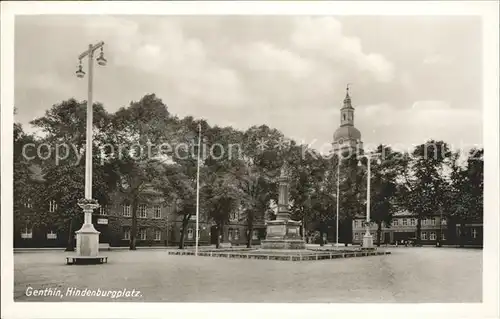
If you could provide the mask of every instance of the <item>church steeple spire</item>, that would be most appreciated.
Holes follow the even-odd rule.
[[[346,94],[345,98],[343,102],[344,103],[343,108],[352,108],[350,95],[349,94],[349,87],[350,83],[349,82],[346,86]]]
[[[351,103],[350,90],[350,84],[347,84],[346,89],[346,93],[345,97],[343,101],[343,105],[340,110],[340,126],[335,132],[333,136],[333,151],[342,150],[347,150],[356,151],[362,148],[361,135],[360,131],[354,127],[354,112],[355,110]]]
[[[343,106],[341,109],[341,126],[353,126],[354,124],[354,109],[351,104],[351,99],[349,93],[349,84],[347,84],[346,89],[346,94],[345,98],[343,102]]]

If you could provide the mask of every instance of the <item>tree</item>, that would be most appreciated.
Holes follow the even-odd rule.
[[[344,153],[341,158],[340,179],[340,196],[339,200],[340,212],[339,240],[343,241],[346,245],[352,241],[352,221],[355,216],[360,216],[365,215],[366,207],[366,177],[358,166],[358,161],[357,154]]]
[[[245,195],[242,202],[243,210],[243,214],[247,224],[247,247],[250,248],[255,222],[259,220],[263,220],[270,207],[271,198],[276,202],[278,198],[277,191],[277,178],[279,175],[279,171],[284,162],[284,158],[288,148],[283,148],[273,147],[283,141],[284,137],[282,133],[264,125],[259,127],[254,126],[250,128],[244,133],[243,138],[244,143],[243,150],[239,163],[235,168],[234,173],[238,182],[239,187]]]
[[[406,154],[401,157],[398,162],[401,180],[404,186],[401,198],[401,203],[408,211],[416,216],[417,220],[417,244],[420,244],[421,226],[421,221],[425,218],[445,209],[443,199],[446,194],[447,184],[443,169],[446,164],[450,159],[452,154],[449,149],[448,145],[442,141],[430,140],[424,144],[418,145],[414,150],[412,154]]]
[[[449,191],[446,204],[450,207],[449,212],[451,217],[460,224],[460,234],[459,243],[462,248],[464,246],[465,224],[472,222],[482,222],[483,216],[483,196],[484,184],[483,175],[484,165],[483,160],[484,150],[474,148],[469,151],[464,166],[460,162],[460,157],[458,151],[455,155],[451,164],[451,169]]]
[[[372,165],[371,190],[371,220],[377,224],[377,246],[380,246],[381,240],[382,225],[384,224],[389,227],[390,227],[394,210],[394,203],[397,189],[396,184],[397,171],[393,163],[394,163],[395,159],[399,158],[401,155],[392,151],[390,147],[383,145],[379,145],[376,152],[382,154],[380,164]]]
[[[239,209],[242,196],[242,192],[237,186],[233,176],[227,175],[223,176],[212,176],[210,183],[206,183],[202,190],[204,202],[203,206],[206,213],[215,223],[217,227],[217,239],[216,248],[220,248],[220,231],[229,220],[230,214],[235,210]]]
[[[73,239],[73,234],[75,227],[75,221],[81,221],[82,210],[77,206],[77,200],[84,197],[85,153],[86,133],[86,102],[78,102],[74,98],[55,105],[50,109],[46,111],[44,116],[33,120],[31,124],[41,129],[45,135],[40,142],[50,146],[50,148],[44,148],[35,163],[41,166],[46,185],[42,193],[45,201],[39,205],[39,210],[43,215],[49,212],[48,201],[57,201],[57,208],[43,219],[52,221],[48,226],[63,231],[68,231],[68,242],[66,250],[70,251],[74,250]],[[102,154],[97,146],[105,142],[110,122],[110,117],[101,104],[93,104],[94,117],[93,126],[96,133],[93,140],[93,182],[92,189],[96,199],[102,204],[108,203],[109,195],[114,190],[114,181],[118,178],[111,166],[103,161]]]
[[[301,220],[303,224],[303,232],[306,228],[306,223],[311,223],[317,218],[314,216],[313,203],[320,202],[321,204],[321,199],[325,200],[328,205],[332,199],[332,178],[336,178],[329,169],[329,161],[313,150],[310,152],[304,152],[302,157],[300,148],[305,146],[291,147],[288,159],[291,163],[291,177],[290,190],[292,218],[296,220]],[[327,196],[319,195],[319,192],[326,192]]]
[[[185,231],[191,218],[196,213],[196,191],[192,176],[188,173],[185,173],[192,168],[173,163],[175,164],[169,164],[164,166],[165,170],[162,181],[157,184],[157,188],[163,192],[165,200],[171,202],[175,203],[175,211],[178,216],[181,216],[181,236],[179,245],[179,249],[183,249],[184,245]]]
[[[25,227],[44,224],[46,220],[43,211],[36,210],[44,200],[44,196],[40,196],[44,187],[43,177],[32,170],[40,168],[35,167],[30,163],[29,158],[36,160],[36,153],[35,149],[38,141],[33,135],[24,132],[21,124],[15,123],[13,129],[13,200],[14,222],[14,234],[18,235],[21,229]],[[29,144],[34,144],[35,148],[24,148]]]
[[[169,113],[165,104],[153,94],[147,94],[137,102],[132,102],[128,108],[120,108],[112,117],[112,137],[114,142],[110,162],[117,161],[117,167],[121,178],[118,184],[118,188],[129,200],[132,210],[132,220],[129,250],[136,250],[137,214],[139,204],[147,194],[145,190],[153,184],[155,180],[162,172],[160,143],[166,140],[171,131]],[[122,152],[123,145],[127,147],[126,151]]]

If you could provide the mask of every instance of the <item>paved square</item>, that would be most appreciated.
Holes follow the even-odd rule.
[[[200,302],[433,302],[482,302],[482,249],[426,248],[392,248],[391,255],[360,258],[297,262],[251,260],[168,255],[166,250],[108,251],[109,264],[86,266],[65,266],[65,252],[24,252],[14,254],[15,275],[14,280],[14,301],[103,301]],[[140,296],[115,299],[107,297],[78,297],[72,296],[54,297],[42,297],[26,296],[26,289],[30,286],[36,289],[59,288],[65,295],[67,288],[105,290],[140,290]]]

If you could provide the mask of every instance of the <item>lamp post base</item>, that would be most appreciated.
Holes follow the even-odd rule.
[[[92,224],[83,224],[81,229],[76,232],[76,251],[78,256],[93,257],[98,256],[99,252],[99,236],[100,232],[97,231]]]
[[[363,249],[372,249],[374,248],[373,243],[373,238],[371,234],[369,233],[365,233],[365,235],[363,237]]]
[[[80,230],[76,231],[76,258],[82,258],[90,261],[91,260],[99,258],[103,258],[106,256],[99,256],[99,236],[100,232],[95,229],[92,223],[92,211],[100,206],[94,203],[83,203],[78,205],[83,209],[84,213],[84,222]]]

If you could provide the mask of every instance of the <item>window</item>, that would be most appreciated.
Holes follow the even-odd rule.
[[[393,226],[398,226],[399,224],[399,219],[394,219],[392,222]]]
[[[147,216],[146,210],[146,206],[144,205],[139,205],[138,210],[139,215],[138,213],[139,218],[146,218]]]
[[[425,218],[421,220],[421,225],[427,225],[428,221],[427,223],[427,218]]]
[[[436,225],[436,219],[434,216],[430,221],[431,225]]]
[[[239,239],[239,233],[240,235],[239,230],[240,229],[235,229],[234,232],[234,239],[237,240]]]
[[[24,227],[26,228],[22,230],[21,234],[21,238],[26,239],[31,239],[32,237],[32,228]]]
[[[131,236],[131,233],[129,228],[124,228],[123,231],[123,239],[128,240],[130,240]]]
[[[123,205],[123,216],[127,217],[131,217],[131,214],[130,205]]]
[[[443,225],[447,225],[447,221],[446,218],[442,218],[441,220],[441,224]]]
[[[427,232],[421,232],[421,239],[423,240],[427,240]]]
[[[146,240],[146,229],[143,228],[139,230],[138,235],[138,239],[142,240]]]
[[[343,116],[343,120],[346,120],[346,114],[344,112]]]
[[[477,238],[477,230],[474,228],[472,228],[471,231],[472,238],[475,238],[473,239]]]
[[[257,240],[258,238],[258,234],[259,236],[258,230],[253,230],[252,234],[252,238],[253,240]]]
[[[403,224],[402,222],[403,226],[407,226],[407,219],[405,218],[402,220]]]
[[[57,234],[51,230],[48,234],[47,232],[47,239],[57,239]]]
[[[29,198],[25,201],[24,206],[27,208],[32,208],[32,203],[30,198]]]
[[[354,238],[355,240],[359,240],[359,233],[354,233]]]
[[[415,226],[416,224],[416,219],[412,218],[410,220],[410,224],[411,226]]]
[[[188,239],[193,239],[194,235],[194,230],[191,228],[189,228],[187,233]]]
[[[155,241],[160,241],[161,239],[161,231],[159,230],[155,230]]]
[[[432,231],[431,233],[430,231],[430,240],[436,240],[436,232]]]
[[[442,232],[441,235],[441,240],[446,240],[446,236],[444,232]]]
[[[99,210],[99,214],[102,215],[107,215],[107,206],[103,205],[105,206],[101,206]]]
[[[55,212],[57,209],[57,202],[56,204],[55,200],[51,200],[50,202],[49,200],[49,212]]]
[[[239,214],[240,216],[239,212],[240,214],[239,210],[235,210],[231,212],[230,220],[233,221],[238,221],[239,219]]]
[[[159,205],[155,206],[154,205],[153,212],[153,217],[156,219],[161,219],[161,206],[157,206]]]
[[[230,229],[228,231],[228,239],[230,242],[233,238],[233,231],[234,230]]]

